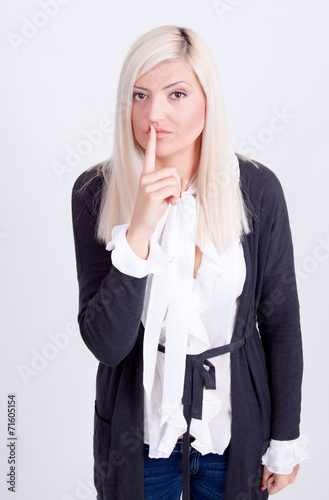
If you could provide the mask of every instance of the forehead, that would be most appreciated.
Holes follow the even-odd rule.
[[[159,64],[143,75],[136,80],[135,85],[141,85],[148,88],[156,88],[161,85],[161,87],[171,83],[184,81],[194,86],[194,85],[199,84],[198,80],[193,70],[188,62],[183,60],[179,60],[175,61],[165,62]]]

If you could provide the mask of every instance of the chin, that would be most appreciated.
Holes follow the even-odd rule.
[[[156,153],[156,157],[161,158],[163,158],[173,156],[178,152],[170,150],[163,148],[159,148],[157,147]]]

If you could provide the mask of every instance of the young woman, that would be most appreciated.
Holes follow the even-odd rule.
[[[299,432],[302,371],[302,349],[291,237],[284,195],[277,177],[265,166],[234,154],[230,145],[218,75],[209,51],[195,31],[165,25],[147,33],[137,40],[126,57],[119,82],[114,147],[111,159],[84,172],[75,183],[72,196],[73,222],[80,298],[78,319],[83,340],[99,361],[96,390],[94,438],[94,478],[99,500],[179,499],[183,490],[183,499],[257,500],[267,498],[295,480],[300,463],[306,456],[304,439]]]

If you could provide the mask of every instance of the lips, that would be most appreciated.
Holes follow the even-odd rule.
[[[159,128],[156,128],[156,139],[166,138],[166,137],[170,136],[171,132],[167,130]]]
[[[156,129],[156,133],[170,133],[170,131],[164,129],[156,128],[155,131]]]
[[[169,134],[171,134],[171,132],[167,130],[159,128],[155,128],[155,129],[157,136],[158,137],[165,136]],[[148,129],[147,132],[148,133],[149,133]]]

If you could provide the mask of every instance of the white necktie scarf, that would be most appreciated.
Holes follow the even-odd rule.
[[[160,335],[162,324],[166,316],[165,362],[162,405],[159,409],[162,425],[169,420],[172,414],[181,402],[184,383],[186,354],[188,337],[188,318],[190,313],[195,255],[195,238],[197,201],[193,195],[197,192],[197,178],[187,191],[183,192],[176,206],[169,205],[163,217],[158,221],[157,228],[151,239],[156,243],[161,240],[161,247],[163,251],[172,256],[161,275],[157,274],[150,275],[148,285],[149,300],[147,309],[143,312],[145,320],[144,347],[144,373],[143,380],[146,396],[150,402],[154,380]]]
[[[194,265],[195,258],[196,214],[199,209],[198,198],[193,196],[197,191],[198,177],[182,195],[175,206],[169,204],[166,212],[158,222],[156,229],[150,239],[150,244],[155,247],[155,252],[161,250],[167,253],[169,258],[161,274],[149,274],[145,297],[144,307],[142,318],[145,330],[144,335],[144,364],[143,381],[146,398],[150,404],[154,382],[159,341],[163,324],[166,324],[165,343],[165,362],[163,377],[163,389],[162,402],[159,412],[161,417],[160,426],[169,421],[178,423],[173,415],[176,409],[180,407],[183,393],[188,336],[188,320],[191,315]],[[237,184],[240,176],[238,159],[232,150],[232,175],[236,176]],[[203,247],[218,261],[217,250],[209,239]],[[182,411],[180,417],[185,421]]]

